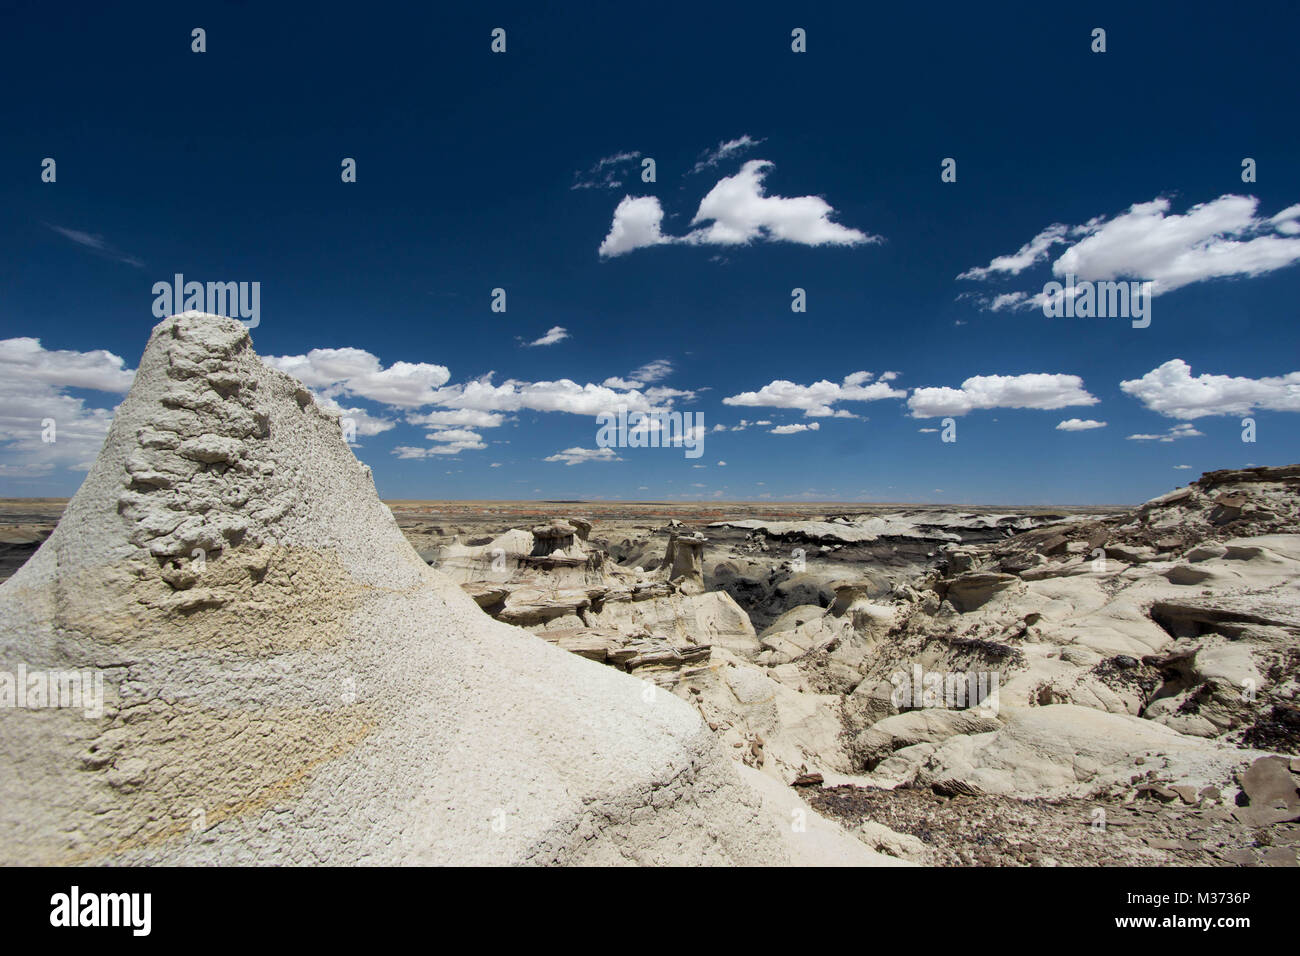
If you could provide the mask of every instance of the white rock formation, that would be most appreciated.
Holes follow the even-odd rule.
[[[453,582],[424,564],[403,537],[330,415],[298,382],[258,361],[244,327],[228,319],[187,312],[158,324],[100,455],[51,538],[0,590],[0,671],[94,669],[104,674],[105,709],[98,719],[70,708],[0,708],[0,863],[275,863],[279,864],[506,863],[775,864],[816,859],[815,846],[794,854],[787,834],[737,773],[690,705],[629,675],[560,650],[534,635],[492,620]],[[817,826],[819,846],[840,839]],[[848,836],[858,863],[866,848]]]

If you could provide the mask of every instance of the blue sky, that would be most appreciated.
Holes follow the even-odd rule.
[[[67,495],[77,488],[154,323],[152,285],[173,278],[261,283],[256,347],[361,422],[356,449],[385,497],[866,500],[1084,504],[1141,501],[1214,468],[1296,461],[1300,447],[1300,107],[1293,46],[1300,18],[1293,4],[1256,4],[1248,16],[1211,5],[882,9],[763,3],[712,11],[693,5],[506,5],[413,11],[380,2],[290,15],[254,3],[133,5],[130,14],[88,5],[74,14],[22,2],[9,8],[0,40],[4,136],[0,168],[0,495]],[[704,415],[703,456],[690,460],[680,448],[597,448],[593,406],[606,400]],[[1149,328],[1122,318],[1047,318],[1032,300],[1069,265],[1085,277],[1153,282]],[[506,53],[490,52],[492,28],[506,29]],[[342,158],[357,160],[357,182],[341,182]],[[206,29],[207,52],[191,52],[192,28]],[[43,418],[56,419],[58,441],[40,441]],[[791,312],[791,289],[806,290],[807,312]],[[1093,28],[1106,29],[1106,53],[1091,52]],[[806,30],[807,53],[791,51],[793,28]],[[940,181],[944,158],[956,159],[956,182]],[[494,288],[506,289],[506,312],[490,310]],[[43,158],[56,159],[56,182],[42,182]],[[1255,418],[1256,442],[1241,441],[1245,415]],[[643,158],[655,160],[656,182],[641,182]],[[1243,158],[1256,160],[1256,182],[1242,182]],[[956,442],[941,441],[945,417],[956,422]]]

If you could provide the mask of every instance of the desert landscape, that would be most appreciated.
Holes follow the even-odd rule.
[[[541,888],[617,868],[604,890],[698,878],[718,935],[760,916],[807,944],[829,899],[848,899],[910,947],[1121,935],[1287,933],[1285,869],[1300,867],[1300,93],[1294,74],[1300,6],[1203,4],[537,4],[142,3],[122,5],[9,3],[0,13],[4,145],[0,157],[0,922],[19,948],[153,936],[169,946],[372,945],[387,930],[427,933],[453,915],[552,909]],[[719,875],[761,869],[759,892],[717,894]],[[605,931],[584,914],[584,933],[609,942],[630,923],[619,898]],[[459,870],[449,894],[430,868]]]
[[[3,500],[0,672],[99,673],[104,684],[101,714],[21,704],[0,709],[0,861],[7,863],[583,863],[1296,866],[1300,842],[1300,464],[1212,472],[1136,508],[961,508],[899,505],[381,500],[330,411],[295,379],[260,362],[245,327],[227,318],[187,312],[159,323],[99,455],[74,499]]]

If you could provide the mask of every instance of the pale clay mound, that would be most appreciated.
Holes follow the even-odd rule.
[[[888,862],[819,817],[802,829],[789,824],[806,809],[792,793],[746,786],[690,705],[637,679],[570,654],[485,615],[455,584],[420,561],[375,493],[371,476],[342,440],[336,417],[320,409],[300,383],[258,361],[245,328],[230,319],[187,312],[158,324],[101,453],[52,536],[0,590],[0,671],[103,668],[106,710],[97,720],[76,709],[0,709],[0,864],[242,863],[570,863],[747,864]]]

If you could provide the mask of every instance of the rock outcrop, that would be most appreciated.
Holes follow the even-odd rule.
[[[408,544],[341,435],[338,423],[298,382],[258,361],[245,328],[228,319],[187,312],[158,324],[100,455],[51,537],[0,590],[0,671],[96,671],[103,679],[104,707],[97,717],[66,707],[0,708],[0,863],[206,864],[581,863],[772,864],[790,862],[793,850],[760,795],[742,783],[697,713],[685,702],[621,671],[561,651],[537,636],[493,620],[449,578],[426,565]],[[575,551],[587,530],[572,526],[544,546]],[[874,859],[862,844],[845,837],[854,862]],[[538,535],[514,550],[524,560]]]

